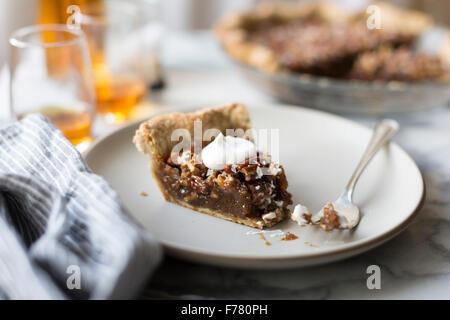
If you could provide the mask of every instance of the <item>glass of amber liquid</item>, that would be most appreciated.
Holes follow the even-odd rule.
[[[87,38],[94,74],[97,103],[97,113],[103,116],[106,121],[112,123],[118,123],[128,120],[133,117],[133,111],[145,97],[147,93],[147,88],[140,72],[133,66],[137,63],[131,59],[133,52],[129,41],[133,41],[134,32],[138,26],[139,9],[133,2],[117,1],[104,1],[87,4],[81,9],[80,26]]]
[[[9,63],[10,75],[10,103],[12,114],[19,119],[30,113],[38,112],[48,117],[57,128],[81,151],[87,147],[91,140],[91,127],[95,111],[95,90],[91,63],[86,39],[82,31],[60,24],[58,25],[44,25],[25,27],[14,32],[10,39],[10,59]]]

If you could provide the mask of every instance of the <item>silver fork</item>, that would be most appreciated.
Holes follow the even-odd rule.
[[[382,148],[399,129],[399,125],[397,121],[390,119],[385,119],[378,122],[375,126],[372,137],[359,163],[344,190],[337,200],[331,203],[334,209],[338,214],[339,217],[340,229],[351,229],[358,225],[360,218],[360,210],[353,202],[353,194],[357,182],[362,173],[378,151]],[[323,217],[323,208],[312,218],[312,223],[319,223],[321,218]]]

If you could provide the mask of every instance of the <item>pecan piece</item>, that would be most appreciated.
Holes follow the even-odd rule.
[[[208,194],[209,192],[209,188],[202,178],[194,176],[191,180],[191,186],[193,190],[197,193],[204,194]]]

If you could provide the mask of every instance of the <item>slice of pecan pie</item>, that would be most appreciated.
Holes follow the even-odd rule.
[[[291,195],[286,190],[288,185],[283,167],[271,160],[270,156],[257,150],[250,134],[242,134],[250,130],[250,121],[246,107],[241,104],[232,104],[221,107],[201,110],[193,113],[174,113],[158,116],[141,124],[133,140],[138,150],[150,156],[150,166],[153,176],[166,200],[188,208],[220,218],[260,229],[272,226],[290,216],[288,205],[292,204]],[[178,139],[173,139],[173,134],[177,129],[189,136],[194,138],[194,127],[201,121],[202,138],[209,128],[217,132],[213,141],[201,141],[201,148],[198,141],[190,143],[188,148],[179,149],[180,143]],[[235,137],[226,133],[230,130],[235,133]],[[236,157],[229,157],[231,153]]]

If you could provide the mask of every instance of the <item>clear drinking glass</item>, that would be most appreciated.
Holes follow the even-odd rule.
[[[80,20],[80,25],[87,38],[93,67],[97,101],[97,112],[102,115],[109,122],[121,122],[129,119],[137,105],[143,100],[147,93],[147,87],[141,73],[130,64],[133,63],[133,36],[138,26],[139,8],[131,2],[119,1],[105,1],[105,2],[87,6],[81,11]]]
[[[91,142],[91,128],[95,112],[95,92],[91,64],[86,40],[82,32],[64,25],[40,25],[22,28],[14,32],[10,38],[10,105],[12,114],[19,119],[30,113],[38,112],[48,117],[56,127],[60,129],[69,140],[82,151]]]

